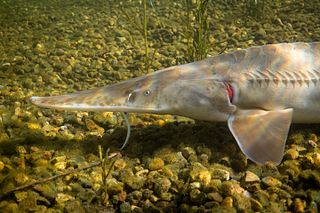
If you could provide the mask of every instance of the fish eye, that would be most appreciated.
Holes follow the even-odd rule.
[[[150,90],[146,90],[143,92],[144,96],[148,96],[152,93],[151,92]]]

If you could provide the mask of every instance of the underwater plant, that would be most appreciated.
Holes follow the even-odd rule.
[[[125,16],[126,20],[130,25],[130,27],[138,32],[142,36],[144,43],[144,51],[145,65],[145,69],[148,73],[149,67],[150,67],[152,62],[151,62],[149,54],[149,49],[148,36],[149,32],[148,25],[148,2],[153,9],[154,5],[153,7],[153,1],[149,0],[143,0],[142,3],[142,9],[138,10],[138,11],[138,13],[142,15],[138,17],[144,17],[141,19],[136,19],[128,13],[132,11],[127,12],[123,7],[119,7],[119,9],[124,16]],[[129,41],[134,41],[133,37],[129,39],[131,40]],[[135,14],[137,11],[133,11]]]
[[[114,160],[110,162],[109,149],[106,150],[105,155],[103,155],[103,149],[101,145],[98,146],[98,150],[100,165],[102,170],[101,174],[102,178],[102,184],[101,188],[103,192],[102,191],[102,195],[101,200],[102,204],[106,205],[108,204],[109,196],[107,191],[108,189],[107,184],[107,180],[113,168],[116,161]]]
[[[244,1],[245,10],[248,16],[250,16],[256,19],[261,19],[259,20],[266,18],[268,15],[269,17],[273,16],[280,6],[280,2],[282,1],[274,0],[275,1],[267,0],[248,0]]]
[[[266,4],[265,0],[247,0],[245,3],[246,11],[249,16],[256,18],[263,16]]]
[[[186,12],[188,26],[187,27],[187,32],[185,33],[188,40],[187,49],[187,61],[192,62],[192,61],[201,60],[207,57],[208,52],[209,48],[209,35],[208,8],[209,0],[198,0],[194,1],[190,0],[185,0],[187,10],[187,14]]]

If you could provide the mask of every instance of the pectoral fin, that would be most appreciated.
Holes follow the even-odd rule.
[[[292,118],[293,109],[287,109],[283,110],[272,111],[256,110],[237,110],[237,112],[229,117],[228,122],[228,126],[244,154],[251,160],[257,163],[263,164],[269,161],[280,164],[283,157],[284,149]]]

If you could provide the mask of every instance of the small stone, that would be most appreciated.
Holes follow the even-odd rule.
[[[171,170],[169,166],[164,166],[162,170],[163,174],[168,177],[173,177],[174,175],[173,171]]]
[[[54,168],[58,170],[64,170],[66,168],[67,164],[66,160],[66,156],[58,156],[56,157],[55,157],[53,161],[54,163]]]
[[[211,200],[219,202],[219,203],[223,201],[223,197],[217,192],[210,192],[212,193],[208,193],[208,195],[207,195],[209,200]]]
[[[40,125],[38,123],[32,122],[28,122],[27,124],[27,128],[31,130],[36,130],[41,129]]]
[[[163,193],[160,195],[160,199],[164,201],[170,201],[172,199],[173,195],[171,193],[165,192],[167,193]]]
[[[230,180],[230,172],[226,170],[222,169],[213,169],[212,174],[212,178],[216,179],[225,180]]]
[[[255,192],[255,199],[257,199],[261,204],[263,206],[269,205],[270,199],[270,195],[267,191],[263,190],[259,190]]]
[[[315,142],[319,141],[318,140],[318,138],[316,134],[310,134],[309,136],[309,140],[311,140]]]
[[[2,201],[0,203],[0,208],[2,212],[10,212],[14,213],[17,212],[21,212],[21,209],[19,209],[18,204],[14,202]]]
[[[87,126],[88,130],[94,132],[92,133],[97,133],[97,135],[102,137],[103,136],[105,131],[104,128],[103,128],[96,124],[93,120],[89,119],[87,119],[85,120],[86,128]]]
[[[67,194],[62,193],[58,193],[55,199],[57,203],[63,206],[65,202],[76,199],[72,196]]]
[[[0,144],[8,141],[9,139],[9,137],[7,133],[1,132],[0,133]]]
[[[28,192],[20,191],[18,191],[14,193],[15,196],[18,202],[20,202],[28,197]]]
[[[160,158],[157,157],[152,159],[151,160],[148,165],[149,170],[151,170],[152,171],[161,169],[164,165],[164,161]]]
[[[263,208],[262,204],[258,201],[254,199],[251,198],[250,201],[252,209],[256,212],[261,212],[261,211]]]
[[[106,185],[105,183],[108,193],[108,194],[112,195],[117,194],[123,191],[123,183],[120,182],[113,178],[111,178],[106,180]]]
[[[317,148],[318,145],[316,141],[312,140],[308,140],[307,144],[308,142],[308,146],[309,145],[314,148]]]
[[[78,200],[71,200],[73,201],[68,201],[65,206],[64,208],[64,212],[68,213],[75,212],[80,213],[84,213],[86,212],[84,208],[82,206],[80,201]]]
[[[125,168],[127,165],[125,160],[123,159],[117,159],[114,164],[114,168],[117,170],[121,170]]]
[[[58,156],[54,158],[54,161],[57,162],[65,162],[66,160],[66,156]]]
[[[5,167],[5,165],[3,161],[0,161],[0,173]]]
[[[15,180],[17,184],[18,185],[22,185],[26,183],[29,179],[28,176],[23,173],[19,173],[15,176]]]
[[[123,37],[119,36],[121,37],[116,37],[116,41],[119,41],[117,42],[122,43],[126,41],[126,39],[127,38]]]
[[[132,211],[131,210],[131,206],[129,202],[123,202],[122,204],[121,202],[120,208],[120,212],[123,213],[131,213]]]
[[[206,194],[202,192],[198,189],[192,189],[190,192],[189,196],[190,196],[191,201],[197,204],[202,204],[204,202],[206,198]]]
[[[287,159],[292,160],[297,159],[299,156],[299,152],[297,150],[293,149],[288,149],[290,150],[287,150],[284,157]]]
[[[299,134],[295,134],[291,136],[291,140],[292,139],[294,144],[298,144],[298,145],[303,143],[304,142],[304,138],[303,134],[297,133]]]
[[[171,187],[171,182],[168,178],[164,177],[164,178],[157,179],[154,184],[154,190],[155,194],[159,196],[163,193],[169,192],[168,191]]]
[[[201,187],[201,183],[197,181],[195,182],[193,182],[189,184],[189,187],[192,189],[200,189]]]
[[[262,178],[262,184],[263,182],[266,186],[271,187],[278,187],[282,185],[281,181],[280,181],[277,179],[270,176],[269,176]]]
[[[212,179],[209,184],[205,187],[205,190],[209,192],[212,191],[219,191],[222,185],[222,183],[220,179]]]
[[[295,198],[294,201],[294,206],[295,212],[300,213],[305,212],[306,202],[302,200],[299,198]]]
[[[222,192],[224,196],[233,196],[237,195],[242,194],[245,192],[245,189],[240,186],[238,181],[233,180],[229,180],[231,181],[224,181],[222,184],[221,188],[221,192]]]
[[[315,168],[320,168],[320,153],[314,153],[313,157],[314,159],[314,165],[317,167]],[[1,172],[1,168],[0,170]]]
[[[225,198],[222,202],[222,206],[229,207],[233,207],[233,201],[232,197],[228,197],[230,196],[226,197]]]
[[[147,212],[152,213],[150,212],[155,213],[160,213],[162,212],[159,208],[149,201],[145,201],[143,207],[142,212]]]
[[[250,171],[246,171],[245,173],[244,180],[246,183],[251,183],[260,182],[260,178],[254,173]]]
[[[210,202],[206,202],[204,206],[205,206],[206,209],[210,209],[213,210],[211,209],[219,206],[221,205],[217,202],[215,201],[208,201]],[[209,211],[212,212],[214,211]]]
[[[44,167],[48,166],[49,162],[48,160],[44,159],[37,159],[34,163],[35,166],[38,167]]]
[[[159,199],[157,196],[152,194],[149,199],[150,199],[150,201],[154,203],[158,201]]]
[[[138,205],[138,204],[142,198],[143,194],[141,191],[136,190],[132,192],[127,195],[127,201],[132,205]]]
[[[180,212],[192,212],[189,210],[191,210],[190,206],[188,204],[184,203],[182,203],[180,207]]]
[[[58,170],[65,170],[66,166],[67,166],[67,162],[58,162],[54,164],[54,168]]]
[[[211,180],[211,173],[207,170],[202,170],[200,171],[199,172],[198,177],[200,182],[205,186],[209,184]]]
[[[134,176],[132,177],[128,178],[130,179],[125,180],[125,184],[130,188],[133,190],[138,190],[142,188],[144,186],[145,182],[145,178],[141,177]]]
[[[194,149],[190,147],[184,147],[181,152],[182,152],[183,157],[186,159],[187,159],[191,156],[189,155],[195,155],[196,153]]]
[[[26,154],[27,152],[25,148],[26,147],[21,146],[17,146],[16,149],[16,151],[20,154]]]
[[[211,179],[211,174],[209,170],[204,166],[201,163],[197,162],[195,163],[193,163],[191,168],[190,175],[191,181],[197,181],[201,183],[202,185],[206,186],[210,183]]]

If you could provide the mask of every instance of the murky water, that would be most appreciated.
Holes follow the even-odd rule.
[[[186,1],[146,1],[146,26],[144,16],[144,1],[89,1],[81,0],[59,1],[46,1],[0,0],[0,204],[2,212],[47,211],[71,211],[170,212],[260,211],[282,212],[286,211],[305,212],[316,212],[320,205],[320,174],[319,125],[293,126],[287,143],[284,161],[278,168],[272,165],[258,166],[246,159],[243,155],[224,124],[209,124],[171,116],[131,115],[130,119],[133,129],[129,145],[116,160],[108,177],[104,178],[104,172],[109,169],[114,159],[109,160],[105,167],[95,166],[21,189],[19,187],[61,174],[99,162],[98,145],[115,153],[123,142],[126,131],[119,116],[111,113],[69,112],[42,109],[31,105],[29,97],[55,95],[102,86],[138,76],[163,68],[188,62],[200,47],[192,42],[202,28],[195,12],[200,0],[193,1],[187,6]],[[307,42],[320,40],[320,4],[319,0],[307,1],[252,1],[209,1],[206,8],[207,34],[201,34],[206,41],[204,50],[208,56],[252,46],[273,43],[302,41]],[[146,44],[148,49],[146,61]]]

